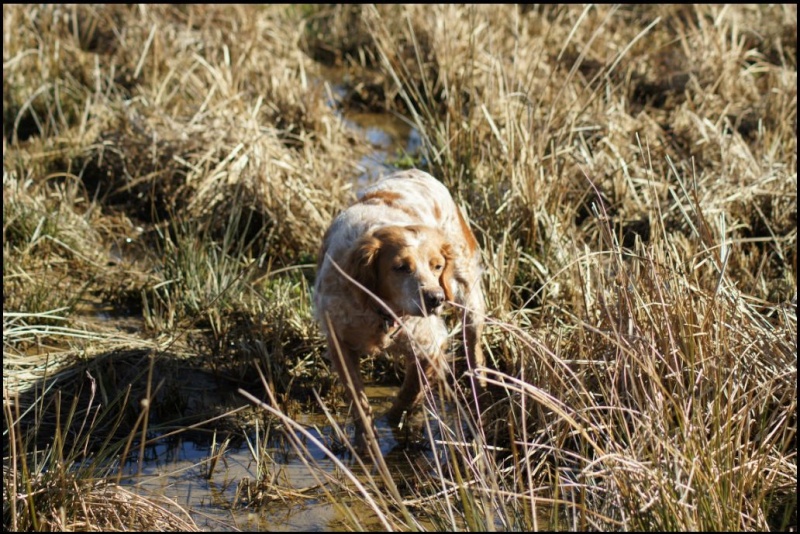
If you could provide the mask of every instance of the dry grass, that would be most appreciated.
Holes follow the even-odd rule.
[[[321,64],[340,64],[349,74],[343,106],[401,113],[413,123],[423,143],[419,163],[444,181],[469,213],[484,251],[489,320],[485,344],[494,368],[494,403],[482,419],[472,412],[455,376],[449,406],[431,434],[431,465],[401,484],[385,474],[354,489],[347,476],[341,484],[353,498],[363,499],[385,527],[461,529],[796,530],[796,368],[797,142],[796,6],[269,6],[3,6],[4,165],[3,169],[4,429],[4,519],[5,528],[188,528],[192,525],[104,480],[103,461],[81,471],[79,454],[52,461],[33,452],[44,430],[74,436],[92,405],[51,402],[51,377],[79,381],[88,365],[101,384],[121,392],[129,374],[114,375],[111,362],[131,354],[166,365],[214,369],[229,377],[253,379],[253,360],[262,369],[278,420],[290,401],[311,399],[310,386],[330,385],[307,298],[319,239],[332,216],[351,199],[359,159],[371,149],[331,106]],[[112,459],[145,427],[150,411],[129,408],[130,423],[98,410],[98,419],[117,425],[75,442],[104,444],[97,457]],[[87,302],[102,302],[144,322],[135,333],[108,332],[81,316]],[[144,370],[131,379],[145,399],[186,406],[179,386],[159,390]],[[107,512],[142,506],[154,513],[133,518]],[[58,420],[44,405],[72,413]]]

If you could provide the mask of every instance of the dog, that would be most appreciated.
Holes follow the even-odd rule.
[[[355,418],[357,439],[375,439],[372,413],[359,370],[359,358],[386,350],[405,355],[405,379],[386,418],[394,428],[418,405],[424,396],[423,377],[431,384],[441,379],[446,361],[447,328],[440,314],[446,303],[453,303],[463,322],[464,346],[472,370],[485,365],[481,342],[485,310],[481,281],[482,265],[477,240],[446,187],[428,173],[414,169],[394,173],[360,192],[356,202],[337,216],[324,235],[319,254],[314,295],[315,315],[328,344],[328,356],[356,405]]]

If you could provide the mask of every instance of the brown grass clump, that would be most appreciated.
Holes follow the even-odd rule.
[[[31,488],[36,494],[36,511],[28,510],[24,498],[18,501],[22,508],[14,512],[3,510],[10,515],[8,525],[11,530],[113,532],[136,531],[200,531],[192,519],[185,513],[180,514],[173,511],[175,504],[164,498],[146,498],[120,486],[99,482],[93,487],[88,479],[73,475],[50,486],[36,484]]]
[[[29,38],[11,40],[4,53],[9,60],[4,79],[5,130],[12,140],[55,137],[68,156],[67,170],[80,176],[90,195],[146,221],[165,220],[176,212],[197,217],[224,219],[226,204],[235,190],[244,188],[250,199],[248,208],[257,212],[289,253],[314,254],[317,236],[345,194],[343,177],[352,171],[353,154],[348,154],[348,134],[325,101],[322,84],[314,79],[313,63],[299,60],[292,45],[298,38],[296,27],[279,10],[260,9],[252,16],[229,9],[165,7],[81,6],[5,10],[4,24]],[[315,176],[325,176],[325,194],[310,181]],[[19,94],[20,88],[37,87],[35,97]],[[270,73],[263,72],[264,64],[270,64]]]

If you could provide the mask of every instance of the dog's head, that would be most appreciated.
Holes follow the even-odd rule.
[[[380,228],[364,236],[357,242],[350,255],[346,270],[355,280],[377,296],[398,316],[420,316],[439,313],[445,300],[453,300],[452,289],[453,263],[454,255],[452,247],[446,240],[442,232],[432,227],[414,225],[410,226],[389,226]],[[372,307],[381,306],[361,290],[358,294]]]

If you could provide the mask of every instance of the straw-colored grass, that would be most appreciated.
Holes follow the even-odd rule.
[[[422,529],[741,530],[796,529],[797,8],[792,5],[752,6],[119,6],[3,5],[4,527],[14,529],[189,529],[193,523],[156,500],[129,494],[107,468],[123,454],[142,451],[149,428],[191,428],[214,413],[193,414],[179,381],[161,381],[159,374],[190,375],[207,370],[268,392],[267,414],[286,429],[297,454],[306,456],[308,438],[288,414],[301,403],[328,408],[335,397],[309,307],[317,248],[329,220],[351,200],[369,144],[342,120],[349,108],[401,114],[416,128],[423,148],[395,161],[414,161],[445,182],[470,217],[484,253],[491,397],[477,414],[461,361],[444,389],[427,403],[426,454],[410,455],[414,470],[400,475],[379,456],[342,464],[333,476],[306,458],[320,482],[319,495],[337,504],[352,528]],[[126,333],[87,319],[84,311],[99,303],[140,322]],[[331,65],[346,73],[339,105],[324,74]],[[369,377],[387,374],[381,360],[363,363]],[[374,515],[367,520],[347,504],[356,500]],[[99,409],[86,375],[105,397]],[[258,463],[271,460],[253,447]]]

